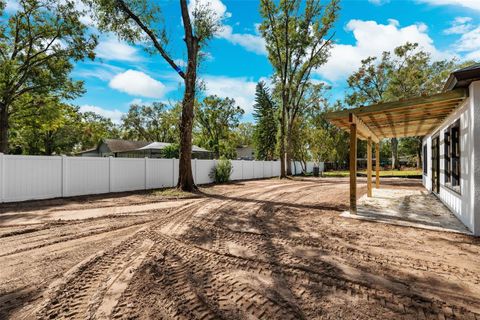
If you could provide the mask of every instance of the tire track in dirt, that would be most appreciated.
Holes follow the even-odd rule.
[[[231,192],[206,194],[195,203],[168,211],[162,216],[152,216],[142,229],[119,244],[85,260],[70,271],[61,281],[50,288],[37,314],[37,318],[46,318],[205,319],[306,319],[331,317],[332,314],[360,319],[380,318],[417,319],[480,319],[480,315],[471,311],[468,307],[410,292],[393,278],[383,277],[382,273],[395,268],[436,272],[458,272],[462,279],[478,281],[478,275],[469,270],[457,268],[445,263],[434,263],[421,259],[373,254],[350,245],[344,238],[314,238],[305,236],[304,224],[294,224],[292,229],[282,231],[305,211],[322,214],[324,210],[334,210],[328,199],[310,201],[305,206],[303,199],[325,191],[328,185],[318,185],[311,181],[252,181],[249,189],[233,186]],[[362,275],[361,279],[353,276],[328,260],[294,254],[297,248],[306,248],[326,254]],[[343,305],[327,305],[335,299]]]
[[[279,316],[281,311],[282,318],[288,318],[289,315],[294,315],[290,318],[302,318],[300,311],[295,309],[286,310],[278,307],[276,304],[266,300],[262,301],[262,295],[253,291],[252,289],[242,284],[237,284],[241,287],[237,290],[233,290],[236,289],[234,284],[232,290],[232,284],[224,284],[219,287],[214,285],[216,282],[211,278],[208,287],[215,288],[214,292],[220,292],[222,296],[223,301],[228,301],[233,299],[236,303],[236,304],[245,305],[246,310],[237,310],[237,313],[245,316],[244,312],[254,311],[253,317],[261,317],[265,315],[270,315]],[[306,188],[311,188],[310,184],[298,186],[297,188],[289,188],[289,191],[282,190],[283,186],[276,188],[280,195],[284,195],[288,193],[295,193]],[[224,201],[223,205],[218,205],[214,204],[209,206],[219,211],[218,210],[237,202],[234,200]],[[262,205],[260,199],[252,199],[247,206],[249,207]],[[184,268],[179,274],[181,279],[177,279],[174,283],[184,283],[183,276],[185,272]],[[197,317],[182,308],[180,314],[186,315],[189,317]],[[196,298],[196,295],[190,295],[190,300],[187,301],[189,305],[198,306],[191,301]],[[170,315],[179,316],[179,310],[174,309],[170,311]],[[189,266],[188,270],[195,270],[195,266],[199,265],[199,261],[195,261],[195,264]],[[269,307],[270,311],[266,310],[262,310],[261,305],[271,304]],[[207,215],[201,215],[201,220],[208,220],[208,210],[206,210]],[[237,292],[250,294],[250,299],[245,299],[244,295]],[[272,198],[278,195],[269,193],[266,198]],[[255,192],[248,192],[241,195],[244,196],[255,194]],[[202,266],[201,270],[205,271],[205,264],[200,264]],[[188,253],[185,257],[182,258],[188,262]],[[117,314],[122,314],[122,310],[117,310]],[[206,311],[199,306],[197,307],[204,312]],[[175,265],[174,265],[168,270],[175,269]],[[185,293],[185,287],[180,291]],[[208,313],[204,313],[205,317],[208,317]],[[178,252],[175,248],[172,252]],[[176,290],[175,293],[178,294],[179,290]],[[155,235],[160,236],[156,231]],[[226,280],[229,277],[223,276]],[[169,297],[170,300],[175,298],[173,297]],[[218,279],[218,275],[213,278]],[[166,286],[164,290],[168,291]],[[234,281],[235,285],[238,281]],[[183,217],[184,220],[187,217]],[[197,224],[195,220],[194,224]],[[133,297],[133,294],[129,295]],[[257,306],[256,303],[260,303]]]
[[[374,292],[373,296],[378,298],[378,300],[382,306],[386,306],[387,302],[390,303],[390,307],[396,312],[400,311],[407,312],[407,309],[421,317],[423,315],[439,314],[439,316],[452,315],[455,310],[464,316],[475,316],[475,314],[470,312],[463,307],[451,306],[444,306],[443,301],[428,301],[422,305],[424,297],[413,296],[413,298],[401,296],[392,303],[385,299],[385,295],[378,295]],[[322,249],[326,249],[331,252],[334,251],[337,253],[360,256],[364,260],[380,264],[384,263],[375,257],[367,254],[359,250],[351,250],[353,249],[340,246],[322,246]],[[217,242],[219,243],[215,248],[217,250],[224,251],[224,246],[219,244],[224,244],[226,239],[218,237],[219,231],[217,228],[216,233]],[[419,262],[425,262],[421,260],[417,260],[414,264],[407,260],[407,262],[403,264],[403,267],[411,268],[419,266]],[[294,243],[305,246],[306,245],[310,245],[311,243],[306,244],[304,239],[295,239],[298,241],[293,241]],[[293,258],[290,256],[285,260],[290,260],[289,263],[302,263],[297,259]],[[347,291],[351,293],[354,288],[348,288]],[[202,225],[207,229],[211,226],[208,225]],[[235,237],[232,237],[228,240],[235,241]],[[285,246],[285,241],[282,243],[276,242]],[[246,245],[251,249],[256,249],[251,246]],[[443,309],[447,310],[446,313],[442,312]],[[343,277],[341,281],[345,282],[346,281]],[[336,291],[334,287],[334,292]]]
[[[63,225],[55,230],[50,230],[53,228],[44,229],[40,230],[39,234],[32,234],[28,237],[20,240],[16,238],[12,238],[5,242],[2,242],[2,247],[0,250],[0,258],[7,256],[41,248],[64,242],[66,242],[99,234],[127,228],[134,226],[148,223],[152,221],[152,219],[136,219],[132,221],[125,221],[125,223],[117,223],[101,225],[97,225],[99,222],[89,223],[81,222],[75,225],[76,228],[70,224]],[[52,232],[44,232],[45,230]]]
[[[339,275],[337,270],[328,264],[317,264],[313,270],[311,266],[304,265],[295,259],[276,262],[254,258],[241,257],[230,254],[223,254],[179,242],[179,241],[158,240],[166,252],[172,252],[191,260],[203,261],[202,270],[215,269],[222,265],[228,270],[235,268],[251,272],[258,272],[267,275],[272,275],[272,267],[276,267],[275,272],[282,275],[292,283],[299,284],[304,290],[313,285],[315,290],[320,289],[329,293],[341,294],[345,296],[351,296],[368,301],[372,301],[379,307],[388,309],[397,314],[408,316],[413,316],[424,319],[433,317],[451,319],[473,319],[480,318],[480,314],[474,313],[463,307],[447,304],[443,301],[430,299],[414,294],[406,295],[374,288],[357,281],[353,281]]]
[[[104,253],[100,254],[88,259],[69,272],[70,276],[64,280],[62,285],[50,290],[52,296],[41,309],[38,315],[39,318],[58,318],[62,317],[71,318],[94,317],[107,318],[115,307],[118,298],[127,287],[129,280],[148,252],[145,245],[141,245],[145,239],[144,231],[140,231],[126,241]],[[174,220],[194,210],[194,204],[182,209],[171,212],[164,216],[155,220],[155,225],[161,225],[173,219]],[[154,243],[147,239],[149,250]],[[151,219],[144,223],[152,223]]]
[[[162,301],[156,301],[155,305],[165,305],[170,306],[163,309],[161,313],[177,317],[183,314],[184,316],[196,318],[200,318],[219,317],[218,308],[210,305],[211,310],[218,310],[215,312],[210,312],[205,304],[206,298],[199,293],[195,293],[194,287],[188,285],[187,271],[198,273],[203,272],[204,264],[197,261],[192,262],[188,258],[176,256],[171,258],[165,258],[163,254],[159,255],[163,257],[163,263],[168,262],[168,269],[161,274],[175,275],[173,280],[174,295],[166,297],[164,292],[171,292],[171,282],[163,283],[163,288],[154,295],[158,298],[163,296]],[[236,201],[232,200],[222,201],[214,200],[206,205],[201,203],[192,208],[185,211],[176,219],[158,229],[154,227],[150,230],[154,237],[162,237],[165,231],[169,234],[177,236],[178,227],[191,219],[195,215],[194,225],[198,220],[205,221],[212,218],[212,213]],[[115,315],[129,314],[128,317],[133,317],[138,316],[131,310],[124,310],[128,303],[126,302],[119,302]],[[215,288],[214,283],[217,283],[211,279],[207,287],[213,287],[213,292],[222,292],[221,288]],[[139,293],[133,294],[127,289],[126,293],[123,298],[128,301],[128,298],[134,296]],[[281,193],[285,193],[283,184],[272,188]],[[244,300],[244,304],[250,309],[258,310],[258,308],[252,308],[256,305]],[[244,197],[257,193],[249,191],[242,192],[241,196]],[[232,297],[238,294],[235,290],[227,290]],[[189,309],[181,308],[177,309],[174,305],[181,306],[189,305]],[[242,300],[242,295],[234,298],[237,303]],[[300,185],[297,189],[307,188],[311,186]],[[164,276],[160,280],[154,281],[158,284],[165,280]],[[205,292],[204,295],[212,294],[212,288],[209,292]],[[260,296],[256,294],[254,299],[258,301]],[[248,291],[248,288],[243,288],[239,291]],[[159,245],[157,243],[156,247],[163,247],[165,244]],[[251,202],[256,205],[258,201],[252,200]],[[296,192],[296,190],[290,190],[290,192]],[[167,241],[169,238],[162,238]],[[184,301],[182,304],[178,301]],[[226,312],[231,316],[233,314]]]
[[[71,319],[78,318],[93,318],[96,310],[98,306],[102,306],[102,301],[103,297],[108,290],[108,284],[113,285],[118,278],[143,254],[142,250],[149,250],[152,244],[145,245],[140,231],[139,233],[110,250],[98,255],[82,264],[67,278],[58,287],[53,289],[47,301],[38,314],[38,318],[43,319],[47,318],[52,319],[63,317]],[[109,311],[111,302],[106,300],[106,305],[103,305],[102,311]]]

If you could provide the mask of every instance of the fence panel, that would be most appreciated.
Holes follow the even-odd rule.
[[[265,161],[263,168],[263,172],[265,173],[265,178],[270,178],[272,177],[273,169],[272,171],[273,166],[273,162],[271,161]]]
[[[192,160],[192,166],[195,161],[196,161],[196,173],[195,178],[196,176],[195,183],[198,184],[205,184],[213,182],[213,179],[210,178],[210,174],[215,165],[215,160]]]
[[[62,196],[62,157],[27,156],[7,155],[3,155],[3,189],[3,201],[7,202],[54,198]]]
[[[320,172],[324,172],[325,170],[325,164],[324,162],[320,162],[319,165],[319,170]]]
[[[174,159],[147,159],[147,184],[146,188],[149,189],[173,187],[175,182],[174,181]]]
[[[273,167],[274,176],[280,176],[281,166],[280,161],[275,161]]]
[[[243,179],[245,180],[254,178],[254,162],[252,161],[244,161],[243,164]]]
[[[261,161],[254,161],[254,179],[263,178],[263,162]]]
[[[308,173],[312,173],[313,171],[314,163],[309,161],[310,162],[307,162],[306,168],[306,172]]]
[[[111,174],[111,192],[117,192],[139,190],[145,189],[145,164],[146,162],[144,158],[139,159],[127,158],[111,158],[111,166],[110,170]]]
[[[242,165],[243,160],[233,160],[231,161],[232,165],[232,173],[230,177],[230,180],[241,180],[243,179],[242,175],[243,175],[242,169],[243,163]]]
[[[72,196],[107,193],[110,192],[109,187],[110,187],[109,176],[109,158],[83,158],[65,157],[66,168],[64,168],[66,185],[63,196]]]
[[[179,164],[179,159],[115,158],[26,156],[6,155],[0,154],[0,202],[8,202],[105,193],[161,188],[175,186],[178,180]],[[280,175],[280,161],[256,161],[234,160],[230,162],[233,168],[230,180],[241,180],[273,177]],[[209,175],[217,160],[192,160],[192,169],[196,184],[204,184],[213,182]],[[297,174],[301,173],[301,166],[299,162],[295,162],[295,166],[291,166]],[[310,161],[307,165],[307,172],[311,172],[314,164]],[[320,171],[324,170],[324,164],[320,162]]]

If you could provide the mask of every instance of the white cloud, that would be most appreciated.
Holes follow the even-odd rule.
[[[456,51],[463,53],[465,56],[464,58],[468,60],[480,60],[480,25],[478,27],[466,33],[464,33],[456,43],[455,47]]]
[[[478,49],[480,49],[480,27],[478,27],[473,30],[462,35],[457,44],[457,50],[463,52],[470,51]]]
[[[258,34],[250,34],[234,33],[232,27],[227,25],[224,25],[221,31],[217,35],[218,38],[224,39],[228,41],[233,44],[242,46],[244,48],[248,51],[263,55],[267,55],[265,40]]]
[[[475,27],[470,23],[473,19],[469,17],[456,17],[451,23],[451,27],[447,29],[444,30],[443,33],[448,35],[453,34],[463,34],[471,30],[471,29]]]
[[[194,12],[197,7],[207,7],[213,11],[213,12],[216,16],[216,18],[221,20],[225,18],[231,17],[231,13],[227,11],[227,7],[223,4],[221,0],[190,0],[188,4],[188,8],[189,12],[192,17]]]
[[[205,90],[208,95],[216,95],[223,98],[228,97],[234,99],[237,105],[244,109],[246,114],[252,113],[255,96],[255,91],[257,82],[245,77],[237,77],[215,76],[210,75],[203,78],[205,82],[206,88]]]
[[[390,0],[368,0],[368,2],[369,2],[376,5],[382,5],[390,2]]]
[[[401,28],[397,20],[389,20],[388,25],[380,24],[374,21],[350,20],[346,27],[347,31],[353,32],[356,42],[354,45],[338,44],[333,45],[329,61],[316,72],[325,79],[331,81],[337,81],[345,78],[359,68],[361,64],[361,60],[371,56],[380,56],[383,51],[390,51],[399,46],[407,42],[418,43],[421,49],[431,54],[434,59],[439,59],[447,57],[448,55],[437,50],[433,45],[433,41],[427,33],[427,26],[424,24],[417,24],[411,25]]]
[[[168,90],[164,84],[152,78],[146,74],[142,72],[133,70],[128,70],[124,72],[119,74],[118,74],[113,77],[109,83],[109,86],[114,89],[127,93],[133,96],[138,96],[150,98],[161,98],[165,95]]]
[[[187,66],[187,62],[185,60],[181,59],[175,59],[174,61],[177,66],[182,68]]]
[[[231,13],[227,11],[226,5],[220,0],[190,0],[189,5],[189,11],[191,16],[196,6],[209,6],[221,22],[221,29],[216,35],[217,38],[224,39],[235,45],[240,45],[248,51],[263,55],[267,55],[264,39],[256,31],[256,34],[238,33],[234,33],[231,26],[222,23],[225,18],[231,17]]]
[[[441,5],[451,5],[460,6],[466,8],[480,11],[480,1],[478,0],[416,0],[421,3],[426,3],[432,5],[440,6]]]
[[[80,112],[84,113],[85,112],[93,112],[107,118],[110,118],[113,122],[117,124],[121,123],[121,118],[124,114],[123,112],[116,109],[112,110],[102,108],[97,106],[91,105],[82,105],[80,108]]]
[[[74,71],[74,75],[86,78],[96,78],[103,81],[108,81],[112,79],[115,75],[124,71],[122,68],[108,64],[104,63],[94,62],[88,62],[87,67]]]
[[[19,2],[15,0],[7,0],[6,3],[5,8],[5,12],[10,13],[14,13],[20,10],[21,7],[20,6]]]
[[[138,54],[138,49],[124,42],[120,41],[115,37],[110,36],[100,41],[96,49],[96,53],[98,57],[107,60],[111,60],[133,62],[137,62],[141,60],[141,58]]]

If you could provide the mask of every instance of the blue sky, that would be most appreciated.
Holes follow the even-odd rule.
[[[455,57],[480,60],[480,0],[342,0],[339,20],[335,25],[335,42],[329,62],[314,73],[314,79],[325,81],[333,87],[329,99],[341,99],[346,89],[346,77],[358,68],[361,59],[373,55],[380,55],[382,51],[389,50],[408,41],[417,42],[436,59]],[[159,55],[150,56],[142,50],[142,46],[119,42],[113,34],[105,34],[100,37],[96,61],[78,63],[72,76],[76,79],[85,81],[86,94],[74,101],[84,111],[95,111],[118,122],[131,103],[149,103],[153,101],[173,102],[182,97],[181,79],[163,60]],[[205,47],[206,57],[199,74],[205,82],[207,94],[216,94],[223,97],[232,97],[246,112],[243,121],[250,121],[256,83],[262,79],[268,79],[272,71],[265,52],[263,40],[256,31],[256,26],[261,20],[258,10],[259,0],[196,0],[209,2],[219,15],[225,16],[223,30]],[[157,0],[161,6],[170,40],[169,52],[180,64],[187,59],[182,38],[183,33],[178,0]],[[15,0],[9,0],[7,10],[15,10]]]

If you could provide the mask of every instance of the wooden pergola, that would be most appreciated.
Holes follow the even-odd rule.
[[[468,96],[468,90],[461,88],[439,94],[392,102],[378,104],[333,112],[327,114],[327,119],[336,126],[350,133],[350,212],[355,215],[357,211],[357,139],[367,140],[367,196],[372,197],[372,143],[375,143],[376,161],[376,189],[380,186],[379,172],[380,164],[379,146],[381,139],[397,137],[424,136],[436,129],[446,118]]]

